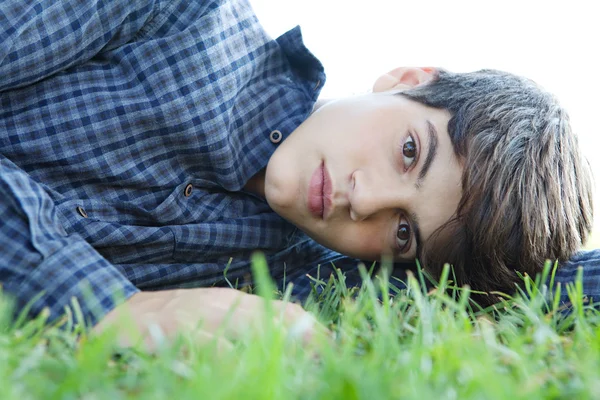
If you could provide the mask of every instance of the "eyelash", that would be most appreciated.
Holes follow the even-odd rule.
[[[406,172],[411,166],[415,164],[418,159],[419,151],[416,141],[413,134],[409,134],[408,138],[405,141],[402,146],[401,150],[404,168]],[[409,145],[412,144],[412,150],[415,154],[411,157],[405,155],[405,151],[410,151],[410,149],[407,149],[407,145]],[[412,159],[408,165],[406,165],[406,159]]]
[[[397,230],[396,231],[396,242],[398,249],[399,250],[401,254],[406,252],[410,247],[412,239],[412,231],[410,225],[406,220],[403,215],[399,221]],[[406,226],[408,230],[408,234],[409,236],[404,245],[400,245],[399,241],[400,239],[398,236],[400,229],[404,226]]]

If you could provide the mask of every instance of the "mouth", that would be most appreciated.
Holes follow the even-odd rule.
[[[323,220],[327,218],[331,211],[332,199],[331,201],[332,185],[331,178],[323,161],[315,170],[312,175],[309,185],[308,192],[308,208],[310,213],[316,218]]]

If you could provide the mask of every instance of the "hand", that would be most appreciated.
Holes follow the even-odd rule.
[[[147,292],[138,292],[127,301],[110,312],[93,328],[93,333],[99,333],[111,326],[118,326],[120,345],[128,346],[142,338],[147,349],[154,350],[158,344],[152,340],[151,329],[158,327],[167,338],[173,338],[178,332],[192,331],[199,342],[206,342],[215,339],[215,334],[222,328],[223,335],[217,338],[219,349],[228,348],[232,346],[228,339],[236,339],[252,329],[259,329],[264,324],[265,312],[265,299],[230,288],[199,288],[195,289],[182,289]],[[290,329],[291,334],[299,338],[305,343],[309,342],[317,332],[326,332],[325,328],[318,324],[312,315],[307,312],[298,304],[272,301],[273,315],[277,322]],[[133,331],[138,331],[139,337],[130,337]],[[134,329],[127,329],[126,324],[133,325]]]

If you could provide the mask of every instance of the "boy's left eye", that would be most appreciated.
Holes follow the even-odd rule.
[[[405,169],[408,169],[415,161],[417,153],[416,145],[414,140],[412,136],[409,136],[405,142],[403,146],[402,150],[404,165]]]
[[[410,226],[405,220],[402,220],[399,225],[396,234],[396,239],[397,245],[401,253],[405,253],[409,248],[410,241],[411,237],[411,233]]]

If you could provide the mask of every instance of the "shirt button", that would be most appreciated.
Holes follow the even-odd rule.
[[[280,142],[282,138],[282,135],[280,131],[276,130],[275,130],[271,132],[270,137],[270,141],[275,144]]]
[[[78,208],[76,208],[78,212],[82,217],[87,218],[88,218],[88,216],[86,212],[83,207],[79,206],[76,207]]]
[[[186,185],[184,192],[185,197],[189,197],[192,194],[193,186],[192,184],[187,184],[189,185]]]

